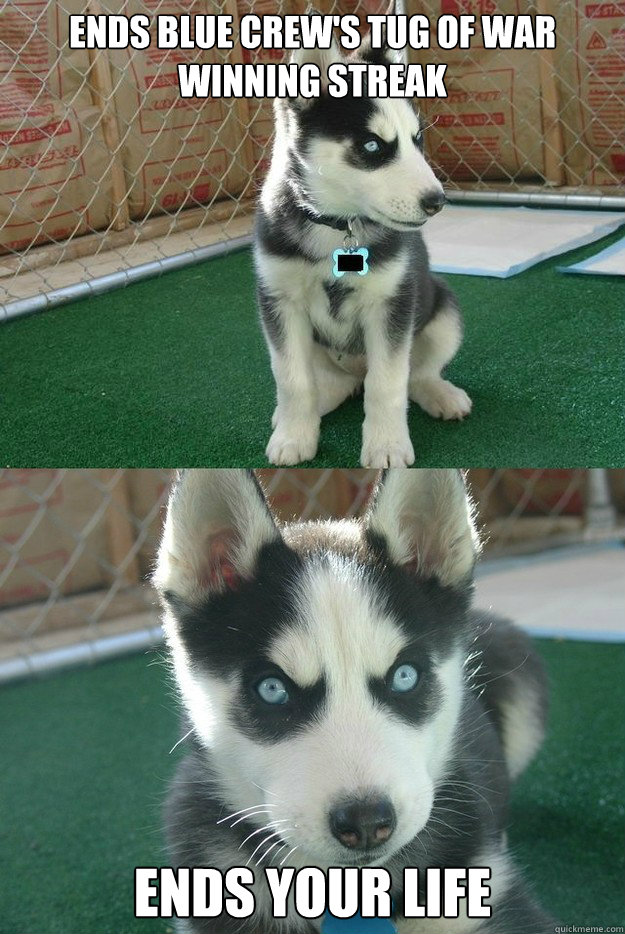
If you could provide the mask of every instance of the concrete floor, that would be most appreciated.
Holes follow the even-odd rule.
[[[475,604],[511,618],[536,635],[561,635],[569,638],[614,641],[625,641],[625,547],[618,545],[593,545],[547,551],[535,556],[482,562],[478,570]]]

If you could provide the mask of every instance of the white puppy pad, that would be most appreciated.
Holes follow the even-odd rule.
[[[589,258],[567,267],[559,267],[560,271],[567,273],[610,275],[625,276],[625,237]]]
[[[430,255],[432,268],[438,272],[499,277],[504,278],[515,275],[541,261],[595,241],[612,232],[625,222],[625,214],[605,211],[556,210],[518,207],[486,207],[449,204],[423,227],[423,233]]]

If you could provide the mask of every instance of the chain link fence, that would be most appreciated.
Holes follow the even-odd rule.
[[[235,24],[245,13],[303,13],[306,0],[221,0],[89,0],[0,0],[0,304],[6,318],[120,285],[248,242],[255,195],[267,165],[272,133],[271,101],[255,99],[180,99],[176,67],[179,62],[231,63],[280,61],[284,54],[276,50],[244,51],[158,50],[153,42],[147,50],[76,51],[68,48],[68,17],[72,14],[229,14]],[[407,0],[406,13],[425,13],[433,24],[441,14],[481,13],[555,13],[558,45],[553,51],[486,50],[477,34],[469,50],[428,50],[426,61],[446,61],[448,98],[422,102],[427,122],[433,124],[427,135],[427,153],[453,199],[490,198],[509,203],[586,204],[625,208],[625,4],[573,0],[538,0],[534,5],[515,0]],[[337,3],[316,3],[322,13],[386,13],[387,0],[347,0]]]
[[[171,472],[154,470],[6,470],[0,472],[0,681],[53,669],[68,664],[99,659],[156,643],[161,639],[154,592],[147,583],[157,547]],[[488,559],[578,542],[613,540],[625,538],[625,470],[477,470],[469,471],[468,478],[478,506]],[[359,515],[366,503],[376,472],[368,470],[266,469],[258,472],[280,519],[309,519]]]

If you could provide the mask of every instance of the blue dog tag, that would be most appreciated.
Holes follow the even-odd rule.
[[[338,248],[333,253],[333,273],[335,277],[340,278],[348,272],[354,272],[361,276],[365,275],[369,272],[368,261],[369,250],[363,247],[357,248],[353,247],[344,249]]]
[[[391,920],[386,918],[362,918],[359,912],[350,919],[337,918],[327,912],[322,923],[321,934],[397,934],[397,929]]]

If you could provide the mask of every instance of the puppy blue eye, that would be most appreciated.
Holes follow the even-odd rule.
[[[380,148],[378,141],[374,139],[371,139],[364,143],[363,147],[367,152],[372,153],[378,152]]]
[[[391,683],[391,691],[398,693],[404,693],[412,690],[418,682],[419,676],[416,668],[409,664],[402,664],[394,671]]]
[[[269,677],[264,679],[256,686],[256,690],[259,696],[266,704],[277,705],[285,704],[289,698],[288,692],[282,680],[276,677]]]

